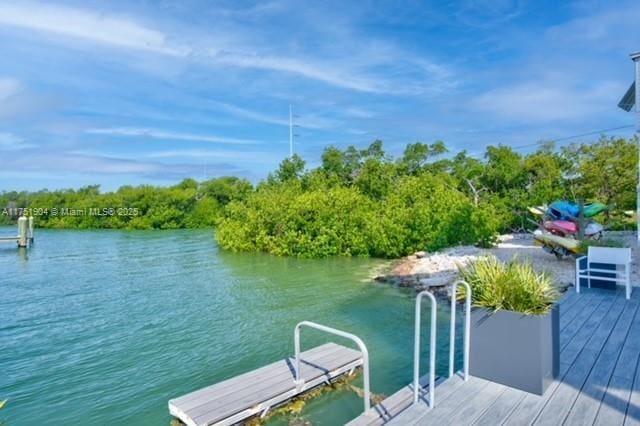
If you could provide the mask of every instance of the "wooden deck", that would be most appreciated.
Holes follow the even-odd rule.
[[[585,289],[578,295],[572,289],[561,302],[560,328],[561,366],[559,378],[551,384],[543,396],[539,396],[473,377],[466,383],[458,376],[438,382],[435,392],[435,408],[430,410],[424,400],[411,407],[412,388],[406,387],[353,421],[349,425],[379,424],[402,425],[444,424],[449,425],[517,425],[530,424],[543,425],[640,425],[640,370],[637,365],[640,358],[640,289],[635,288],[630,301],[625,300],[623,291],[616,292],[596,289]],[[380,415],[391,410],[392,416]]]
[[[198,425],[228,425],[237,423],[263,412],[332,379],[347,373],[362,365],[363,361],[361,352],[333,343],[328,343],[301,353],[301,376],[304,380],[305,385],[297,389],[294,380],[294,358],[289,358],[224,381],[169,401],[169,413],[189,426]]]

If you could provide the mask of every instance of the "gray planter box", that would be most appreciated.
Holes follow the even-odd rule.
[[[560,348],[559,339],[559,305],[556,305],[548,315],[525,315],[509,311],[494,312],[479,308],[473,309],[471,314],[470,371],[472,375],[532,393],[542,395],[548,386],[558,375],[560,362],[559,355]]]

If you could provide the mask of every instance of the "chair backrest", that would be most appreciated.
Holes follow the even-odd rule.
[[[588,263],[604,263],[621,265],[630,262],[631,258],[631,249],[629,248],[594,247],[592,246],[588,248]]]

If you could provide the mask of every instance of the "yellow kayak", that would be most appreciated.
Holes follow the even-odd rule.
[[[556,235],[539,232],[534,232],[534,239],[536,244],[541,245],[544,250],[555,255],[559,260],[566,256],[579,253],[580,247],[580,242],[576,239],[561,237]]]

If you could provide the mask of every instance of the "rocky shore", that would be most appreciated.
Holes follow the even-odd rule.
[[[501,236],[496,247],[485,249],[472,246],[460,246],[433,253],[427,253],[422,251],[398,260],[387,273],[375,277],[375,281],[388,283],[402,287],[411,287],[419,291],[429,288],[433,289],[436,293],[446,293],[442,286],[452,282],[458,278],[458,267],[465,265],[483,256],[493,255],[504,261],[508,261],[515,256],[519,259],[531,261],[535,268],[540,271],[545,271],[552,274],[560,287],[574,286],[574,273],[575,263],[572,257],[560,260],[535,245],[532,234],[508,234]],[[611,232],[606,235],[612,238],[623,240],[628,247],[632,247],[633,254],[632,271],[632,283],[640,283],[640,271],[638,271],[637,257],[636,234],[631,232]]]

